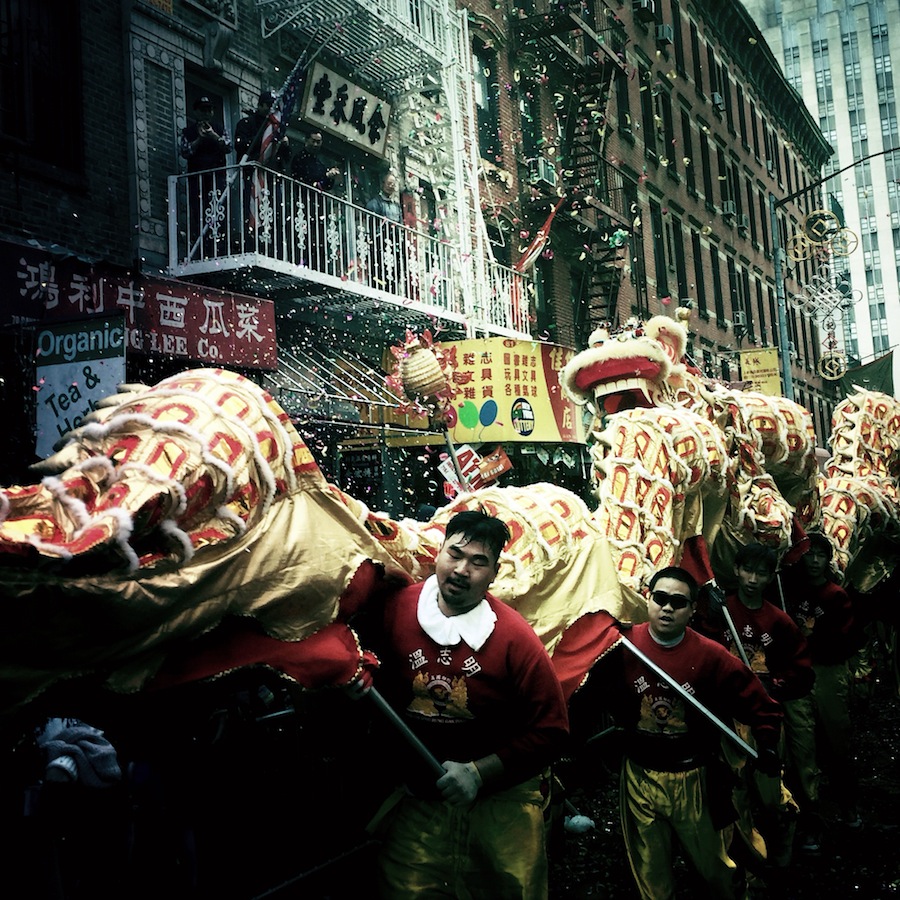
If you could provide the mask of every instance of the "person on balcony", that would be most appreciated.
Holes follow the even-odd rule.
[[[215,255],[217,245],[224,241],[224,217],[226,177],[224,169],[227,155],[232,149],[231,139],[225,125],[219,120],[214,119],[214,106],[209,96],[201,96],[193,104],[195,120],[182,129],[180,139],[180,154],[186,160],[188,173],[187,188],[189,217],[187,232],[189,240],[188,257],[195,260],[200,255],[202,238],[202,256]]]
[[[299,238],[300,263],[318,271],[329,271],[329,262],[333,268],[340,256],[339,246],[334,242],[334,252],[330,255],[326,241],[326,228],[330,201],[323,195],[335,188],[342,176],[341,168],[327,165],[321,158],[323,139],[321,132],[313,131],[307,137],[303,146],[294,157],[291,163],[291,176],[301,183],[297,213],[297,219],[301,224]]]
[[[258,239],[263,244],[271,243],[276,233],[280,235],[284,233],[283,213],[283,184],[278,177],[268,175],[254,166],[248,166],[243,173],[243,220],[248,251]],[[259,94],[256,110],[247,110],[245,116],[236,123],[234,141],[236,157],[240,163],[259,163],[276,172],[283,173],[288,170],[290,159],[290,146],[286,135],[274,146],[270,146],[263,152],[265,131],[276,96],[268,89]]]
[[[379,218],[370,222],[369,268],[372,286],[391,293],[396,293],[403,267],[403,255],[402,210],[397,196],[397,184],[395,175],[389,171],[382,179],[379,193],[367,202],[366,209]]]

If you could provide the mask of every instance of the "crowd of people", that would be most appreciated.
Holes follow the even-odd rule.
[[[712,582],[701,587],[687,569],[671,566],[657,571],[649,583],[646,623],[622,628],[621,643],[598,662],[568,711],[545,651],[525,622],[488,594],[507,535],[503,523],[479,512],[464,512],[449,522],[433,576],[423,584],[403,587],[385,602],[378,626],[366,636],[384,664],[376,674],[366,670],[350,689],[356,697],[378,687],[419,744],[419,754],[399,739],[397,789],[378,814],[380,896],[395,898],[419,896],[530,898],[547,897],[548,806],[553,764],[576,748],[566,718],[589,710],[611,716],[622,738],[619,795],[622,836],[638,896],[652,900],[675,897],[677,860],[686,860],[711,897],[762,896],[799,854],[818,854],[824,821],[818,795],[822,770],[830,777],[844,826],[858,829],[848,707],[849,659],[860,646],[848,594],[829,576],[833,547],[825,535],[812,532],[800,561],[780,573],[775,552],[754,542],[738,550],[727,594]]]
[[[266,173],[288,175],[300,184],[299,200],[305,222],[299,261],[313,269],[326,271],[328,254],[335,250],[327,245],[328,194],[339,191],[346,181],[343,167],[323,158],[324,142],[322,131],[308,130],[298,151],[293,151],[285,129],[273,145],[267,146],[263,138],[277,99],[273,92],[266,90],[259,94],[256,107],[235,123],[233,143],[227,128],[217,117],[210,97],[200,96],[193,105],[194,118],[180,133],[180,152],[187,166],[188,226],[192,258],[225,252],[225,211],[229,186],[226,174],[229,153],[234,150],[235,162],[248,165],[241,178],[244,243],[252,248],[259,241],[286,246],[288,226],[279,227],[277,212],[268,224],[258,218],[258,197],[265,192],[274,210],[284,210],[284,183]],[[390,171],[381,171],[377,190],[363,207],[374,216],[369,228],[370,247],[368,271],[373,285],[385,290],[395,290],[403,266],[400,229],[402,218],[396,175]]]

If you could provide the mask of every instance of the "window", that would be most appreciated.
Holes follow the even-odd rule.
[[[731,193],[729,181],[729,171],[724,148],[717,145],[718,177],[721,201],[723,206],[726,202],[733,199]]]
[[[736,84],[737,110],[738,127],[742,142],[744,146],[748,146],[748,136],[746,120],[746,106],[744,93],[740,84]]]
[[[768,329],[766,325],[765,307],[763,295],[763,284],[759,279],[755,279],[755,286],[757,310],[759,325],[759,342],[762,346],[766,346],[768,341]]]
[[[655,160],[657,155],[657,124],[661,126],[662,122],[661,118],[657,117],[655,111],[655,100],[652,75],[649,69],[642,65],[639,69],[639,73],[641,89],[640,93],[642,118],[642,129],[645,148],[645,152]],[[658,123],[656,118],[660,118]]]
[[[694,283],[695,297],[699,316],[704,319],[708,318],[708,312],[702,260],[702,251],[700,238],[700,234],[696,231],[691,231],[692,254],[694,265]]]
[[[522,152],[526,159],[532,159],[539,155],[542,139],[540,113],[540,107],[536,97],[532,94],[522,92],[519,99],[519,106],[521,122]]]
[[[623,73],[619,73],[616,78],[615,82],[616,98],[616,106],[618,117],[618,124],[619,132],[633,140],[633,130],[629,99],[629,82],[627,76]]]
[[[82,69],[80,31],[80,4],[74,1],[61,4],[55,0],[0,0],[0,146],[17,149],[23,159],[49,164],[71,172],[81,172],[83,168],[83,133],[80,73]],[[52,104],[52,114],[48,114],[48,104]]]
[[[781,337],[778,325],[778,317],[776,303],[776,295],[773,287],[768,284],[766,289],[769,309],[769,317],[772,324],[772,343],[775,348],[779,347]]]
[[[679,72],[684,72],[685,59],[684,52],[681,12],[678,0],[671,0],[671,8],[673,35],[673,40],[676,66]]]
[[[710,245],[709,251],[715,311],[717,323],[723,324],[725,319],[724,308],[724,301],[722,287],[719,257],[717,249],[714,245]]]
[[[661,89],[657,97],[657,102],[663,125],[664,146],[662,150],[661,163],[667,167],[668,173],[674,177],[676,176],[678,157],[678,149],[674,132],[673,112],[671,97],[667,91]]]
[[[703,71],[701,59],[699,35],[697,27],[694,22],[690,22],[689,28],[690,34],[691,53],[693,64],[693,78],[697,92],[702,94],[703,90]]]
[[[496,162],[501,153],[501,146],[499,138],[499,93],[496,55],[486,48],[477,46],[473,50],[474,87],[478,129],[479,149],[482,158]]]
[[[687,189],[690,194],[696,196],[696,177],[695,166],[693,158],[693,145],[691,125],[691,117],[689,111],[682,109],[681,114],[682,140],[682,147],[684,156],[685,176]],[[677,147],[675,151],[677,154]]]
[[[764,252],[769,255],[770,249],[769,226],[769,216],[768,205],[765,192],[760,191],[758,195],[758,199],[760,219],[760,229],[762,236],[762,243]]]
[[[669,296],[669,291],[667,278],[666,245],[662,214],[661,208],[657,202],[651,200],[650,204],[653,244],[654,263],[657,297]]]
[[[673,218],[671,231],[673,247],[678,294],[679,299],[689,296],[684,241],[684,234],[680,220]]]
[[[701,129],[699,137],[700,143],[700,150],[704,191],[706,202],[708,206],[714,204],[712,173],[709,140],[707,135],[708,127],[701,123]]]

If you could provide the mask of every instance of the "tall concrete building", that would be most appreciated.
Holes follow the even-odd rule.
[[[745,5],[783,67],[787,81],[798,91],[836,152],[825,167],[823,193],[828,206],[848,229],[839,254],[830,255],[831,276],[847,299],[835,315],[836,336],[850,366],[869,363],[897,347],[900,338],[900,152],[887,152],[900,147],[900,133],[892,70],[892,58],[900,58],[900,3],[886,0],[745,0]],[[894,353],[893,384],[900,385],[900,354]]]

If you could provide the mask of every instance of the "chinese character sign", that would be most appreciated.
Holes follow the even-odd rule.
[[[308,122],[378,156],[384,157],[391,104],[367,91],[317,61],[308,76],[301,116]]]
[[[162,355],[216,365],[266,369],[277,368],[274,303],[269,299],[239,295],[168,279],[129,278],[98,271],[87,263],[40,249],[0,241],[0,325],[64,322],[124,315],[126,348],[131,353]]]
[[[764,348],[741,351],[741,374],[743,380],[751,382],[751,390],[770,396],[782,396],[778,350],[774,348]]]
[[[180,282],[157,279],[134,281],[102,279],[101,294],[105,308],[121,311],[125,316],[127,346],[129,351],[144,354],[158,354],[218,365],[234,365],[265,369],[275,368],[277,364],[274,305],[270,300],[221,292]]]
[[[585,435],[579,408],[565,396],[559,383],[559,372],[573,355],[570,349],[547,343],[499,338],[444,343],[448,348],[455,346],[457,366],[453,379],[459,392],[450,410],[452,439],[459,443],[500,442],[585,442]]]
[[[122,316],[110,317],[97,317],[72,323],[46,326],[36,332],[36,454],[43,458],[51,454],[55,443],[66,433],[84,424],[84,419],[102,399],[115,394],[119,384],[125,381],[125,328]]]

